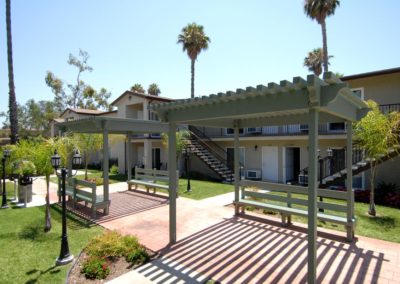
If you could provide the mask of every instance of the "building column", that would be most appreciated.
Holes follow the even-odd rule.
[[[318,169],[317,165],[318,161],[317,155],[318,149],[318,126],[319,114],[317,109],[311,108],[309,111],[309,148],[308,159],[309,163],[308,180],[308,283],[312,284],[316,282],[317,251],[317,195],[318,183],[317,181]]]
[[[144,160],[143,158],[144,167],[150,169],[152,168],[152,141],[151,141],[147,139],[144,142]]]
[[[176,168],[177,170],[176,151],[176,123],[169,123],[168,144],[168,162],[169,186],[169,234],[170,244],[175,244],[177,239],[176,234],[176,210],[177,184],[177,173]]]
[[[128,181],[132,179],[132,170],[131,172],[132,164],[132,149],[131,138],[131,134],[127,134],[126,137],[126,159],[127,163],[126,167],[127,175],[127,179]]]

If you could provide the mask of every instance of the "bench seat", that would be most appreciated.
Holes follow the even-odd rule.
[[[284,215],[296,215],[306,217],[308,216],[308,211],[306,210],[295,208],[284,206],[274,204],[264,203],[256,201],[244,199],[240,199],[238,203],[241,206],[252,206],[263,209],[267,209],[271,210],[276,211]],[[319,212],[317,214],[317,218],[322,220],[340,224],[345,225],[352,224],[350,223],[355,222],[355,220],[348,222],[346,217],[331,215]]]

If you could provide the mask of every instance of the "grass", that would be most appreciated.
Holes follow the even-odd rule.
[[[102,171],[93,170],[89,170],[88,173],[88,179],[91,180],[95,180],[97,186],[98,185],[103,185]],[[109,174],[109,183],[112,184],[112,183],[125,182],[127,179],[126,175],[120,174]],[[50,180],[51,182],[56,183],[58,182],[58,178],[53,176]],[[81,175],[77,175],[76,178],[83,180],[85,177],[84,173]]]
[[[191,187],[192,191],[187,193],[187,179],[179,179],[178,194],[179,196],[188,198],[196,200],[199,200],[227,193],[234,191],[233,185],[213,182],[197,180],[190,180]],[[167,193],[167,190],[157,189],[157,191]]]
[[[71,264],[59,267],[55,267],[55,260],[58,256],[60,251],[61,221],[61,209],[54,204],[51,208],[52,224],[52,229],[49,233],[44,233],[44,224],[45,208],[44,206],[21,209],[17,207],[12,207],[8,209],[0,210],[1,229],[0,232],[0,247],[2,248],[0,260],[0,283],[65,283],[66,274]],[[70,252],[77,257],[81,250],[93,236],[100,234],[104,230],[100,227],[96,226],[87,227],[86,223],[72,215],[68,215],[67,223],[68,227],[68,236]],[[8,182],[7,187],[8,198],[13,196],[13,185]]]

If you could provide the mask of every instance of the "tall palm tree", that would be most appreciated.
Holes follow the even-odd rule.
[[[9,112],[10,120],[11,142],[12,144],[16,144],[18,140],[18,122],[17,105],[15,91],[14,78],[13,69],[12,46],[11,20],[11,7],[10,0],[6,0],[6,17],[7,39],[7,48],[8,66],[9,88]]]
[[[153,83],[149,85],[148,90],[147,89],[148,94],[155,96],[158,96],[161,92],[157,84]]]
[[[323,53],[322,49],[320,48],[316,48],[318,49],[313,49],[313,51],[309,52],[307,57],[304,58],[304,66],[308,67],[308,70],[312,72],[316,75],[318,76],[322,73]],[[330,64],[329,59],[333,57],[334,56],[329,56],[328,58],[328,65]]]
[[[177,44],[181,43],[183,48],[184,53],[186,51],[191,61],[191,98],[194,98],[194,86],[195,66],[195,62],[198,56],[202,50],[206,50],[210,41],[209,37],[205,35],[203,26],[199,25],[195,23],[191,23],[182,29],[181,34],[179,34]]]
[[[340,0],[304,0],[304,13],[312,19],[317,21],[321,25],[323,42],[323,60],[324,72],[328,72],[328,58],[327,41],[326,24],[325,19],[329,16],[334,14],[335,10],[340,4]]]
[[[144,95],[145,91],[141,84],[136,83],[136,84],[133,85],[130,90],[133,92],[143,93]]]

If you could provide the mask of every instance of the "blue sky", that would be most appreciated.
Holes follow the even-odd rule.
[[[321,27],[304,15],[302,0],[259,1],[253,0],[241,1],[237,0],[167,1],[158,0],[138,1],[75,0],[61,1],[40,0],[34,1],[12,0],[12,21],[15,81],[17,101],[24,104],[30,98],[37,100],[53,100],[53,95],[44,80],[46,71],[50,70],[67,82],[75,82],[76,70],[67,64],[68,53],[78,54],[80,48],[90,53],[89,63],[95,70],[82,76],[84,80],[96,88],[104,87],[112,92],[112,101],[135,83],[140,83],[146,88],[152,82],[159,84],[162,96],[174,98],[186,98],[190,96],[190,61],[176,41],[182,27],[191,22],[203,25],[206,33],[211,39],[209,49],[200,55],[196,64],[195,95],[205,95],[285,80],[291,80],[295,75],[304,77],[309,73],[303,66],[303,60],[309,50],[322,46]],[[331,61],[330,70],[348,75],[396,67],[400,66],[399,54],[400,0],[375,1],[371,0],[342,0],[334,16],[327,19],[328,43],[329,54],[335,56]],[[0,91],[4,99],[0,105],[0,112],[8,109],[8,83],[6,57],[5,13],[3,7],[0,17],[0,52],[2,67],[0,71]]]

